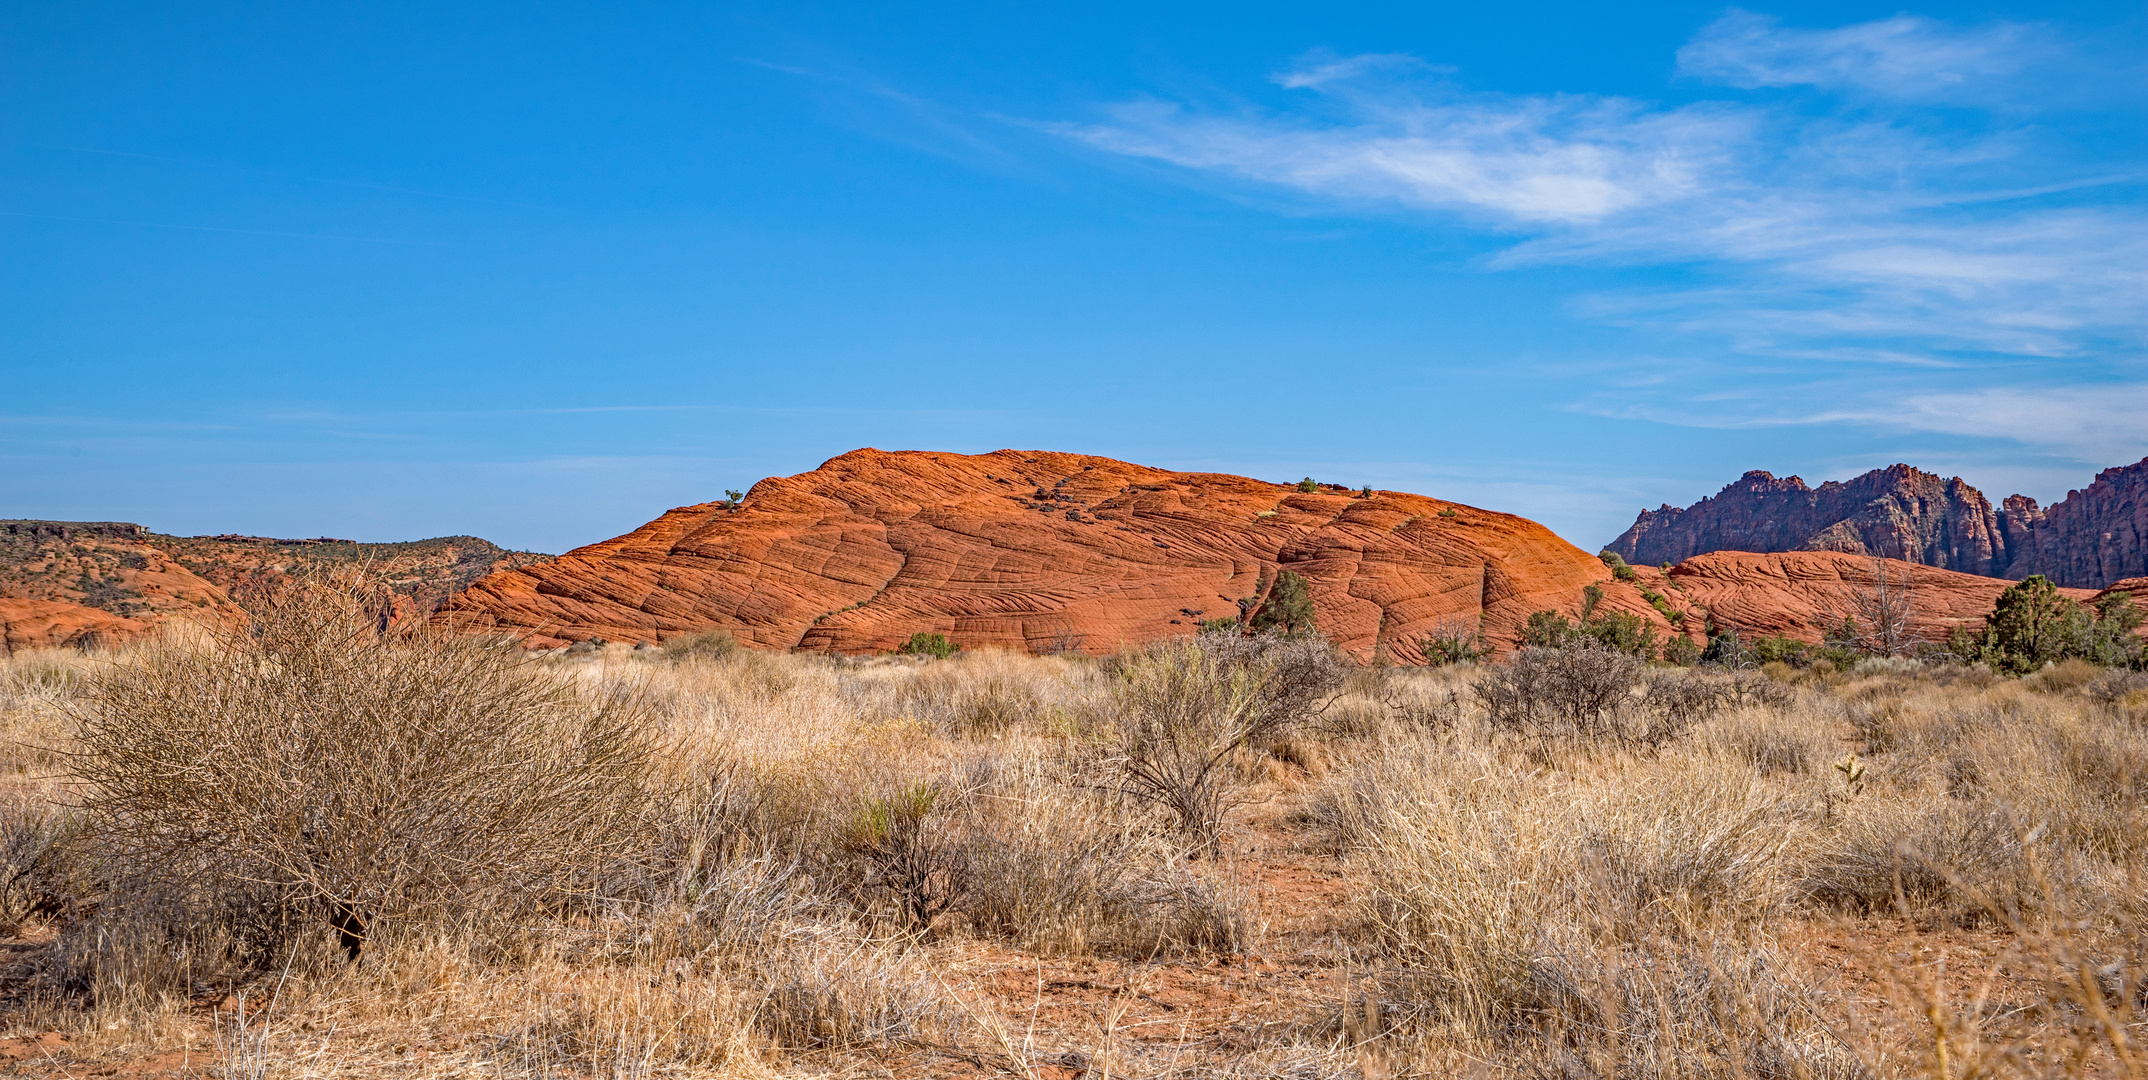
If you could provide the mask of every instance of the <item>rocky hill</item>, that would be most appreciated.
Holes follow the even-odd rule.
[[[1743,635],[1781,635],[1814,642],[1846,615],[1858,614],[1860,594],[1872,590],[1877,575],[1884,573],[1891,586],[1908,590],[1910,631],[1914,639],[1941,644],[1955,627],[1981,628],[1999,594],[2015,583],[2008,580],[1962,573],[1916,563],[1831,552],[1756,553],[1727,551],[1700,555],[1675,565],[1667,572],[1654,568],[1637,568],[1637,580],[1707,613],[1718,626],[1738,629]],[[2077,601],[2092,602],[2102,594],[2092,589],[2061,589],[2062,593]]]
[[[1669,633],[1665,620],[1633,585],[1612,582],[1603,564],[1532,521],[1419,495],[1325,487],[1312,492],[1237,476],[1175,472],[1078,454],[1005,450],[977,456],[864,449],[843,455],[808,473],[760,481],[737,506],[709,503],[675,509],[630,534],[479,580],[448,603],[438,616],[468,629],[508,631],[541,646],[590,639],[649,642],[721,627],[758,647],[848,653],[888,650],[920,631],[947,633],[962,645],[1097,652],[1194,630],[1201,619],[1227,617],[1284,569],[1308,578],[1320,630],[1358,657],[1417,661],[1419,639],[1440,625],[1478,622],[1496,642],[1511,642],[1531,610],[1578,610],[1584,585],[1605,583],[1607,608],[1642,614]]]
[[[2000,523],[2014,557],[2004,576],[2019,578],[2038,572],[2063,585],[2090,587],[2112,584],[2122,579],[2148,575],[2148,458],[2133,465],[2103,470],[2087,488],[2073,491],[2047,510],[2040,510],[2033,499],[2017,495],[2004,500]]]
[[[178,617],[223,624],[243,618],[241,603],[253,587],[270,585],[293,572],[330,565],[364,565],[418,606],[431,607],[485,573],[544,559],[540,555],[507,551],[475,537],[451,537],[403,543],[360,543],[332,539],[288,540],[235,536],[188,538],[158,534],[132,523],[0,520],[0,646],[3,650],[126,640],[146,634],[159,622]]]
[[[1764,471],[1749,472],[1717,494],[1689,507],[1643,511],[1628,530],[1608,546],[1632,563],[1654,565],[1718,551],[1778,552],[1827,551],[1891,558],[1974,574],[2019,579],[2038,572],[2067,587],[2097,589],[2127,577],[2148,575],[2148,458],[2135,465],[2103,471],[2091,485],[2044,511],[2026,496],[2010,496],[1996,512],[1984,495],[1958,478],[1945,479],[1899,464],[1813,489],[1796,476],[1779,479]]]

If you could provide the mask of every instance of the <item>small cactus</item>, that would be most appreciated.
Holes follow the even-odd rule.
[[[1844,776],[1846,786],[1854,793],[1860,791],[1866,771],[1866,765],[1853,750],[1841,761],[1835,763],[1834,768]]]

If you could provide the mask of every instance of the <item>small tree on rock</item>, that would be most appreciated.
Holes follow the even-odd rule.
[[[1255,612],[1250,622],[1250,628],[1254,633],[1279,632],[1292,636],[1310,634],[1317,632],[1315,609],[1306,580],[1295,572],[1281,571],[1267,599]]]

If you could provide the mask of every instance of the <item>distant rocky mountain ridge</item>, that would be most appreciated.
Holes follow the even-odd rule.
[[[2018,579],[2040,573],[2061,586],[2094,589],[2148,573],[2148,458],[2132,465],[2104,470],[2087,486],[2045,510],[2029,497],[2013,494],[1995,508],[1983,494],[1959,478],[1944,478],[1899,464],[1814,488],[1795,476],[1779,479],[1766,471],[1750,471],[1715,495],[1683,509],[1670,506],[1640,513],[1633,525],[1607,547],[1635,565],[1678,563],[1698,555],[1717,551],[1776,552],[1825,551],[1884,557],[1990,577]]]
[[[487,573],[544,560],[549,556],[509,551],[476,537],[460,536],[396,543],[362,543],[336,539],[286,540],[245,536],[182,537],[159,534],[133,523],[0,520],[0,654],[14,649],[130,639],[147,633],[154,624],[178,616],[221,624],[243,617],[237,600],[251,587],[270,585],[293,572],[330,565],[364,565],[386,586],[428,609]]]

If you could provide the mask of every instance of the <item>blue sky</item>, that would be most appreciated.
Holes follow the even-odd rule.
[[[2048,501],[2148,449],[2148,10],[2139,5],[1458,5],[541,5],[66,5],[27,1],[0,9],[0,516],[135,520],[164,531],[397,539],[464,532],[556,552],[854,448],[1062,448],[1166,466],[1408,489],[1532,516],[1591,549],[1658,502],[1688,503],[1754,467],[1825,480],[1900,461]]]

